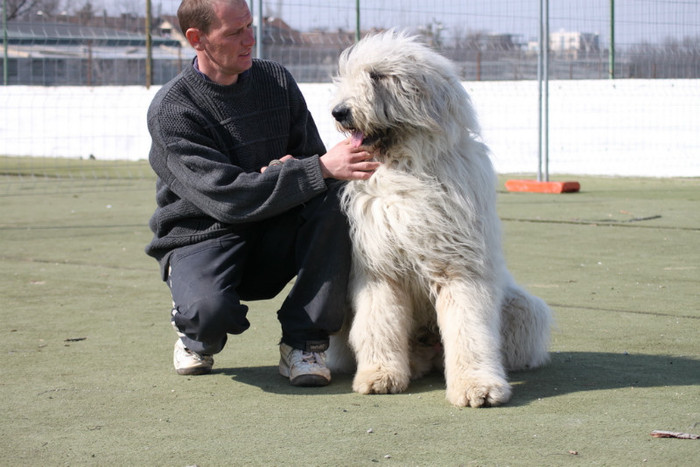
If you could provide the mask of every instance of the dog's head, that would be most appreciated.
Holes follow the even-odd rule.
[[[391,30],[387,32],[366,37],[342,53],[339,62],[339,71],[334,80],[337,90],[332,113],[340,130],[351,134],[355,145],[366,144],[384,150],[413,137],[426,138],[438,137],[443,138],[449,133],[455,133],[455,125],[459,127],[458,131],[479,132],[468,97],[451,62],[419,41],[416,37]]]

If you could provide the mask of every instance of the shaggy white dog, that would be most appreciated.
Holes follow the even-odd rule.
[[[350,221],[354,250],[351,297],[354,319],[333,339],[327,356],[329,365],[334,371],[356,371],[352,388],[359,393],[397,393],[405,390],[411,378],[418,378],[435,367],[444,368],[447,400],[457,406],[497,405],[508,401],[512,390],[506,379],[506,370],[538,367],[547,361],[551,312],[545,303],[517,286],[505,265],[501,245],[500,224],[496,211],[495,177],[486,146],[479,140],[479,129],[470,100],[450,61],[407,35],[391,31],[363,39],[341,55],[333,115],[342,131],[352,134],[354,143],[378,147],[381,166],[369,180],[349,182],[344,192],[344,205]]]

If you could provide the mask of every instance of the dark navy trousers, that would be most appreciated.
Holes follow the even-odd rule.
[[[240,334],[250,326],[247,316],[248,306],[240,302],[275,298],[295,276],[294,284],[277,313],[282,329],[282,342],[295,348],[311,351],[324,351],[328,346],[328,335],[340,329],[347,309],[347,289],[351,260],[351,249],[347,219],[338,205],[342,183],[331,183],[327,191],[304,204],[273,218],[243,226],[228,234],[175,250],[171,256],[167,282],[172,294],[175,310],[171,319],[182,334],[185,347],[201,354],[215,354],[222,350],[229,334]]]

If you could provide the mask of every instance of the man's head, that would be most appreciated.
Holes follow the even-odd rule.
[[[252,66],[252,52],[255,41],[251,16],[246,0],[183,0],[178,10],[178,18],[182,30],[197,54],[199,69],[216,83],[227,85],[235,83],[239,74]]]

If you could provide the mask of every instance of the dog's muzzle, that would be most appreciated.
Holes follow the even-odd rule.
[[[378,144],[386,132],[382,132],[371,135],[366,135],[355,127],[355,125],[352,113],[351,108],[345,104],[337,104],[332,111],[332,115],[340,126],[351,133],[352,143],[355,147],[362,145],[370,146]]]
[[[352,115],[350,107],[344,104],[339,104],[332,109],[332,115],[339,124],[343,127],[347,129],[352,129]]]
[[[364,134],[356,130],[353,125],[351,108],[344,104],[339,104],[332,109],[332,114],[340,126],[346,130],[351,132],[351,139],[353,147],[359,147],[363,142]]]

